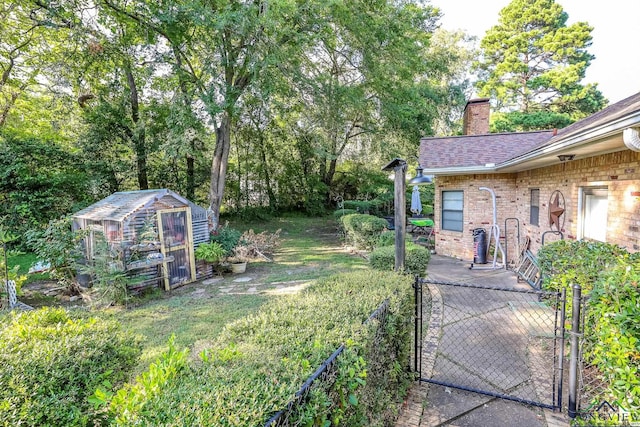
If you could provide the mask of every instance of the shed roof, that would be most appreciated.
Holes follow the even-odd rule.
[[[183,204],[174,207],[191,206],[204,210],[173,191],[166,189],[155,189],[153,190],[146,190],[122,192],[117,192],[76,213],[73,218],[80,218],[98,221],[106,220],[119,222],[124,220],[129,216],[140,210],[149,208],[156,201],[166,196],[171,196]]]

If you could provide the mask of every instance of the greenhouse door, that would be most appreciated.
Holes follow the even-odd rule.
[[[184,207],[157,211],[158,226],[160,240],[162,245],[161,250],[164,256],[163,271],[165,287],[167,291],[175,288],[183,284],[189,283],[195,280],[195,266],[193,250],[193,243],[191,217],[191,212],[189,207]]]

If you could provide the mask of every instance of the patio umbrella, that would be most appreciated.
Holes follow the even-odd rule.
[[[417,215],[420,214],[422,210],[422,206],[420,196],[419,187],[416,185],[414,185],[412,193],[411,206],[410,211]]]

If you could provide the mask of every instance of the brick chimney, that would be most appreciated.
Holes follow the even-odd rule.
[[[463,119],[463,135],[476,135],[489,133],[489,123],[490,109],[489,98],[479,98],[468,101],[465,107]]]

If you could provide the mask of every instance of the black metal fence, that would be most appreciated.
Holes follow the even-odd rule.
[[[416,366],[423,381],[547,408],[557,408],[561,406],[564,338],[563,330],[564,316],[564,300],[562,294],[531,289],[509,289],[460,283],[447,283],[418,279],[415,287],[423,287],[422,292],[416,291],[416,301],[422,298],[430,310],[425,316],[426,333],[416,329],[416,342],[423,341],[426,350],[433,353],[428,361],[419,360]],[[416,320],[420,316],[416,308]],[[416,353],[420,354],[420,350],[416,345]]]
[[[508,289],[461,283],[447,283],[417,278],[415,284],[415,327],[414,368],[422,382],[432,383],[564,412],[572,419],[577,418],[584,422],[610,420],[620,421],[626,415],[612,402],[604,376],[597,367],[589,363],[585,354],[591,346],[606,345],[595,341],[589,334],[591,325],[587,325],[589,296],[583,297],[580,286],[574,285],[569,292],[547,292],[534,289]],[[570,302],[571,312],[564,310]]]
[[[298,415],[308,401],[311,394],[315,390],[322,388],[330,388],[337,378],[338,370],[339,358],[345,349],[345,345],[342,344],[321,364],[311,376],[307,379],[289,402],[286,407],[276,413],[266,422],[265,427],[294,426],[299,425],[299,415]],[[389,300],[385,300],[368,318],[364,323],[365,325],[374,320],[378,320],[378,326],[375,332],[373,347],[375,348],[377,343],[384,338],[386,321],[389,310]],[[375,359],[369,361],[370,369],[375,370],[380,364]]]
[[[589,333],[586,322],[589,308],[589,295],[582,296],[580,286],[574,286],[573,316],[577,316],[577,320],[572,321],[573,326],[571,331],[572,343],[575,348],[575,374],[570,379],[570,384],[576,384],[570,387],[569,417],[574,418],[579,418],[586,422],[592,419],[607,420],[620,416],[619,409],[607,393],[608,386],[601,371],[594,365],[589,363],[585,355],[589,346],[607,344],[594,342]],[[572,357],[569,361],[571,367]]]

